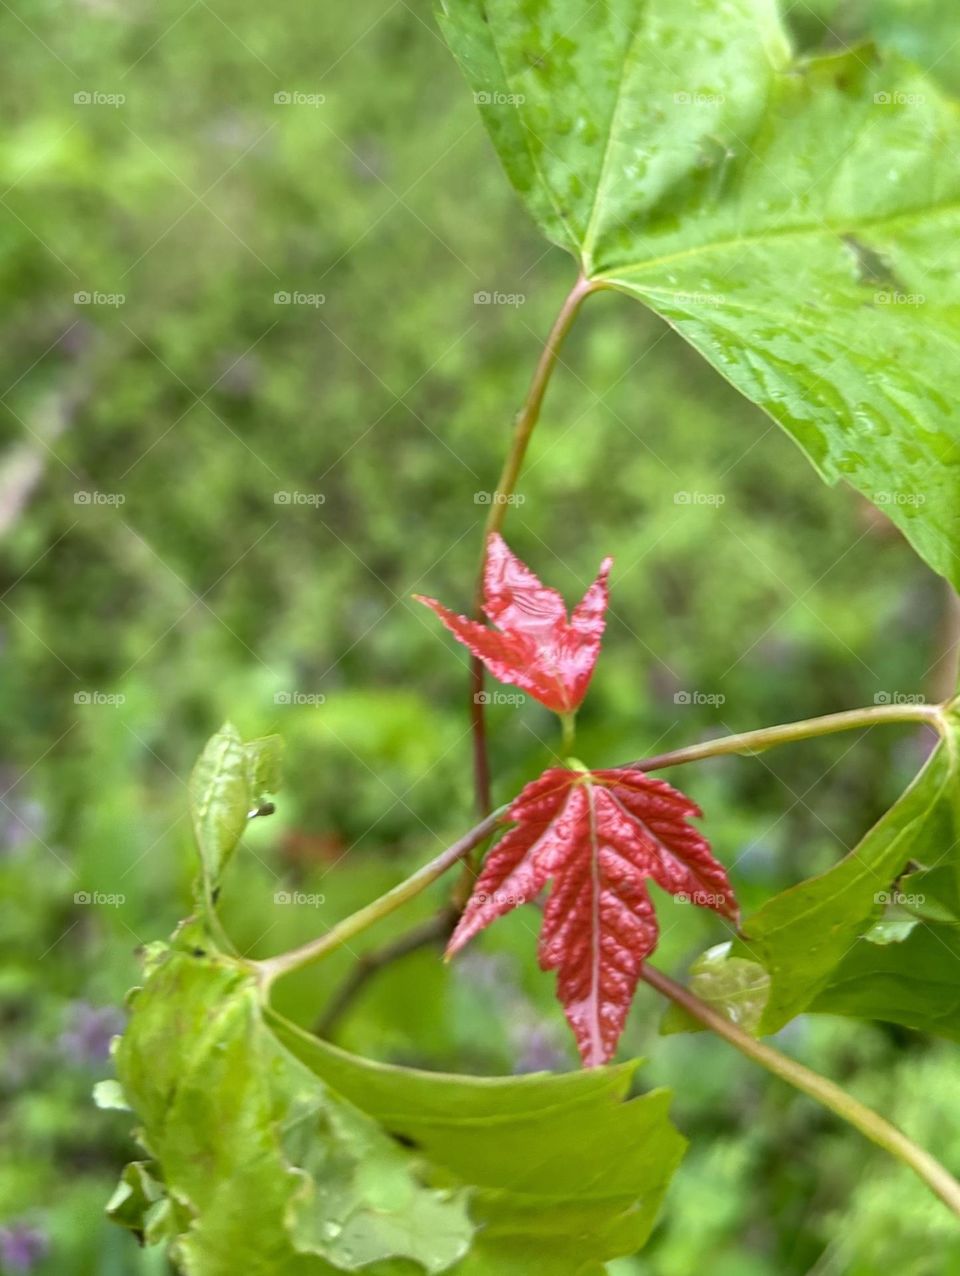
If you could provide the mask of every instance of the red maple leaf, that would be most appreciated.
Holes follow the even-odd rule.
[[[558,971],[557,991],[586,1067],[603,1064],[613,1056],[645,960],[655,949],[659,933],[654,908],[645,883],[648,877],[669,893],[715,910],[737,923],[740,915],[726,872],[713,856],[708,842],[687,820],[702,813],[695,803],[667,783],[634,769],[584,771],[552,767],[525,788],[508,809],[516,824],[489,854],[446,952],[450,957],[493,920],[521,904],[533,901],[551,878],[553,887],[545,906],[538,950],[541,969]]]
[[[551,710],[564,715],[577,709],[584,697],[599,654],[608,600],[607,580],[613,559],[604,559],[597,577],[568,619],[565,601],[558,592],[543,585],[536,575],[511,552],[502,537],[496,533],[489,536],[484,572],[484,613],[496,629],[454,613],[432,598],[415,595],[416,599],[431,608],[445,625],[501,682],[519,686]]]

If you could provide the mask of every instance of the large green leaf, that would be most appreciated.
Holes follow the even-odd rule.
[[[468,1251],[474,1232],[462,1186],[429,1186],[422,1158],[399,1143],[290,1054],[263,1023],[255,979],[237,963],[211,952],[197,927],[185,929],[132,1000],[133,1014],[117,1053],[117,1069],[126,1098],[143,1124],[139,1139],[150,1154],[165,1191],[167,1238],[171,1217],[190,1220],[173,1240],[172,1254],[190,1276],[234,1276],[240,1255],[246,1276],[295,1276],[360,1270],[390,1276],[445,1272]],[[144,1186],[153,1180],[128,1171],[113,1209],[131,1214],[139,1203],[154,1211],[154,1232],[160,1203]]]
[[[919,923],[902,942],[879,945],[861,939],[834,972],[829,982],[812,1003],[811,1011],[896,1022],[907,1027],[960,1041],[960,925]]]
[[[885,510],[934,569],[960,584],[960,429],[954,408],[960,386],[960,167],[941,158],[960,153],[960,115],[933,84],[897,57],[883,58],[870,48],[784,67],[786,45],[772,2],[741,0],[448,0],[441,24],[478,97],[483,116],[509,176],[545,233],[577,256],[585,276],[638,298],[665,318],[729,380],[789,432],[827,482],[843,478]]]
[[[142,1123],[140,1141],[152,1160],[129,1165],[109,1207],[113,1217],[148,1241],[165,1241],[188,1276],[232,1276],[240,1253],[247,1276],[294,1276],[362,1270],[370,1276],[413,1276],[451,1271],[461,1276],[593,1276],[608,1259],[633,1253],[645,1243],[685,1144],[668,1118],[669,1092],[661,1090],[627,1100],[637,1063],[561,1076],[485,1079],[425,1073],[364,1061],[311,1037],[265,1006],[254,966],[223,951],[213,910],[206,905],[168,944],[146,946],[145,985],[132,996],[132,1018],[116,1052],[120,1086],[98,1086],[100,1104],[134,1109]],[[222,869],[260,797],[280,784],[277,740],[246,742],[228,725],[208,743],[191,779],[192,807],[204,882],[204,904],[214,903]]]
[[[190,1276],[233,1276],[240,1253],[247,1276],[294,1276],[358,1270],[377,1276],[454,1272],[459,1276],[586,1276],[614,1257],[631,1253],[644,1244],[685,1144],[666,1115],[670,1096],[663,1090],[626,1100],[636,1064],[565,1075],[486,1079],[424,1073],[360,1060],[313,1038],[261,1006],[256,979],[239,961],[217,955],[198,925],[184,927],[169,950],[152,956],[152,974],[132,999],[132,1017],[116,1056],[125,1098],[142,1122],[141,1142],[153,1161],[129,1167],[110,1207],[116,1219],[152,1240],[172,1241],[172,1254]]]
[[[473,1186],[471,1213],[480,1228],[469,1256],[456,1270],[459,1276],[563,1276],[602,1270],[603,1261],[635,1252],[646,1242],[667,1186],[683,1152],[684,1141],[668,1121],[669,1091],[659,1090],[625,1101],[637,1063],[567,1074],[486,1079],[419,1072],[360,1059],[306,1034],[272,1014],[268,1019],[281,1041],[333,1088],[405,1142],[421,1150],[450,1182]]]
[[[744,922],[737,955],[761,962],[771,976],[770,994],[758,1029],[763,1032],[775,1031],[807,1008],[837,1009],[843,996],[846,1013],[858,1013],[849,980],[859,981],[864,1015],[905,1022],[894,997],[885,1014],[878,992],[880,972],[901,966],[905,980],[917,979],[910,969],[911,954],[922,945],[873,943],[868,937],[897,888],[895,883],[911,861],[955,874],[960,863],[957,804],[960,787],[960,733],[953,715],[948,733],[908,790],[845,858],[828,871],[777,895]],[[956,1015],[955,994],[949,987],[952,977],[949,973],[945,982],[929,988],[924,1014],[928,1020]],[[922,944],[925,951],[937,924],[915,914],[912,929],[931,931]],[[943,947],[942,958],[952,960],[953,948]],[[846,987],[828,992],[835,980]]]

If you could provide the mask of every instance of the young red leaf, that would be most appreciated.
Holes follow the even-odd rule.
[[[551,710],[563,714],[576,710],[584,697],[599,654],[608,600],[607,580],[613,559],[603,559],[598,575],[568,620],[563,596],[546,586],[510,551],[500,534],[492,534],[488,541],[484,575],[484,612],[495,629],[454,613],[432,598],[414,596],[436,613],[445,625],[501,682],[519,686]]]
[[[551,878],[553,887],[545,906],[538,951],[541,969],[558,971],[557,991],[586,1067],[603,1064],[613,1056],[645,959],[653,952],[659,935],[655,912],[646,885],[647,878],[677,897],[711,908],[738,923],[738,908],[724,868],[714,859],[707,841],[687,820],[702,813],[694,802],[665,782],[634,769],[587,771],[552,768],[526,787],[508,810],[516,824],[490,852],[446,952],[451,956],[490,922],[519,905],[533,901]]]

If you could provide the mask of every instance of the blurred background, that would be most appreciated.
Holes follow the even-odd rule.
[[[166,1261],[100,1220],[120,1167],[135,1154],[127,1116],[92,1107],[142,943],[167,935],[189,906],[193,867],[184,784],[203,741],[229,716],[247,736],[280,731],[288,743],[288,782],[276,815],[253,826],[225,884],[226,923],[242,949],[263,956],[312,936],[410,871],[472,823],[465,654],[409,596],[417,590],[467,608],[486,506],[538,348],[574,273],[568,257],[542,243],[514,199],[424,0],[362,0],[324,5],[186,0],[26,0],[1,14],[6,37],[0,172],[0,495],[3,748],[0,754],[0,1272],[74,1276],[166,1274]],[[795,446],[635,302],[592,297],[564,353],[506,531],[512,546],[550,583],[577,598],[606,552],[617,555],[606,648],[580,722],[578,754],[605,766],[716,734],[951,687],[952,600],[882,516],[846,490],[822,487]],[[610,1266],[615,1276],[937,1275],[960,1268],[960,1246],[944,1209],[878,1151],[711,1039],[657,1036],[662,1006],[641,989],[621,1052],[650,1056],[643,1083],[675,1086],[674,1118],[693,1143],[648,1250]],[[894,800],[930,744],[909,730],[885,730],[684,769],[682,782],[708,811],[707,829],[748,910],[776,890],[834,862]],[[351,1050],[424,1067],[491,1073],[576,1066],[551,980],[536,971],[531,919],[516,913],[448,969],[427,949],[380,974],[332,1028]],[[841,1081],[956,1166],[960,1159],[954,1049],[892,1027],[803,1018],[782,1034],[781,1047]],[[960,16],[935,0],[823,1],[789,10],[801,46],[836,47],[870,35],[918,60],[950,91],[960,91]],[[506,800],[552,756],[554,720],[531,701],[490,707],[497,798]],[[661,899],[662,964],[677,973],[725,933],[719,921]],[[346,954],[280,988],[283,1010],[315,1025],[353,960]],[[430,912],[438,895],[370,935],[376,944]]]

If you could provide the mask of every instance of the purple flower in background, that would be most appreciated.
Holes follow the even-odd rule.
[[[32,1272],[37,1264],[47,1255],[49,1244],[46,1234],[36,1227],[20,1222],[16,1222],[0,1229],[0,1263],[4,1272],[23,1274]]]
[[[124,1029],[124,1017],[116,1006],[96,1007],[86,1002],[75,1002],[68,1007],[65,1028],[59,1039],[59,1045],[62,1052],[70,1061],[80,1065],[90,1066],[101,1065],[109,1059],[111,1039]]]

